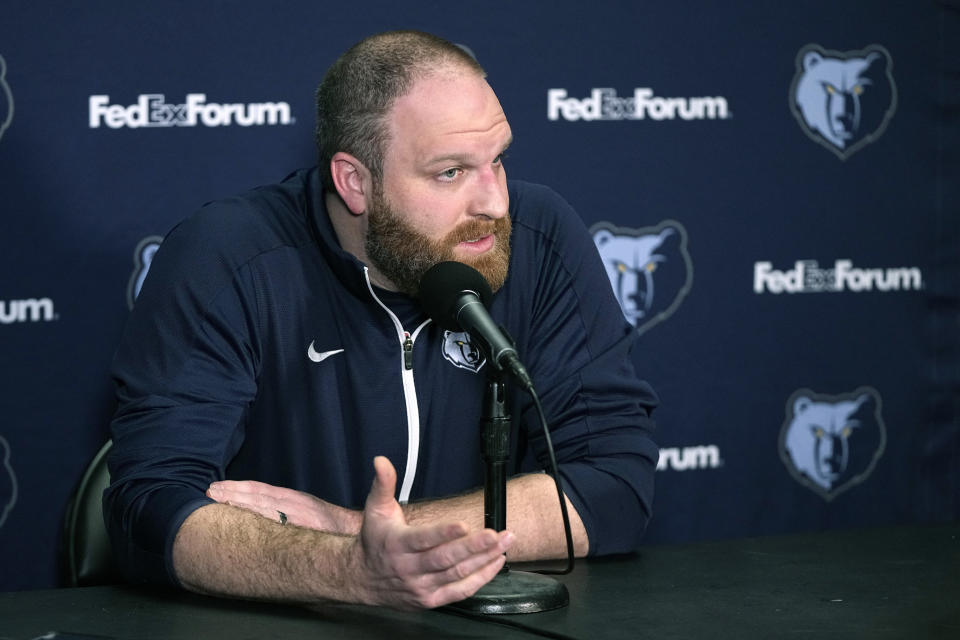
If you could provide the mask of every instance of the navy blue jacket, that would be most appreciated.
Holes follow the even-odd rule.
[[[325,208],[317,170],[296,172],[281,183],[207,205],[172,230],[155,256],[115,357],[113,371],[119,405],[112,425],[111,484],[104,496],[105,517],[119,563],[130,580],[176,583],[171,561],[174,536],[188,514],[211,501],[203,494],[211,482],[225,478],[250,479],[302,490],[342,506],[361,508],[373,477],[372,457],[385,454],[397,468],[400,501],[443,496],[482,486],[479,425],[486,375],[463,336],[446,332],[427,319],[414,299],[370,286],[364,265],[340,247]],[[650,517],[657,450],[651,438],[654,394],[634,373],[629,353],[636,333],[624,320],[594,246],[576,214],[557,194],[540,185],[509,183],[512,253],[508,280],[490,305],[491,314],[511,335],[542,399],[566,492],[585,524],[592,555],[634,550]],[[525,394],[511,387],[509,407],[513,417],[512,471],[544,469],[548,460],[535,411]],[[405,359],[403,343],[413,342],[412,360]]]

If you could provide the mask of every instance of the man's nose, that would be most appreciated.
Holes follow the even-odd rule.
[[[503,167],[494,167],[490,166],[480,171],[475,174],[476,180],[474,187],[475,191],[471,205],[471,215],[484,216],[494,219],[505,217],[508,213],[509,205],[509,199]]]

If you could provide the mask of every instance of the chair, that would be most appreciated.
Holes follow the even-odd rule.
[[[95,455],[84,472],[66,509],[63,523],[60,556],[61,579],[65,586],[75,587],[115,583],[121,581],[113,560],[110,544],[102,514],[102,493],[109,483],[109,473],[105,462],[113,441],[108,440]]]

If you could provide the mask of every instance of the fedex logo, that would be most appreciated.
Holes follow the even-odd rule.
[[[286,125],[294,122],[289,104],[285,102],[243,103],[224,104],[207,102],[206,94],[192,93],[186,96],[185,102],[179,104],[167,102],[164,94],[141,94],[133,105],[110,104],[109,95],[93,95],[89,97],[89,128],[98,128],[104,125],[111,129],[151,127],[192,127],[196,126],[213,127],[235,125],[243,126]]]

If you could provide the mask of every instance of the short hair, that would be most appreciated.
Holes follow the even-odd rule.
[[[485,71],[467,50],[439,37],[419,31],[403,30],[373,35],[352,46],[328,69],[316,92],[317,121],[316,136],[321,176],[325,189],[334,190],[330,167],[332,156],[340,150],[349,153],[362,162],[378,181],[383,177],[383,158],[389,138],[386,117],[395,100],[408,92],[415,80],[433,71],[453,66],[471,70],[485,78]]]

